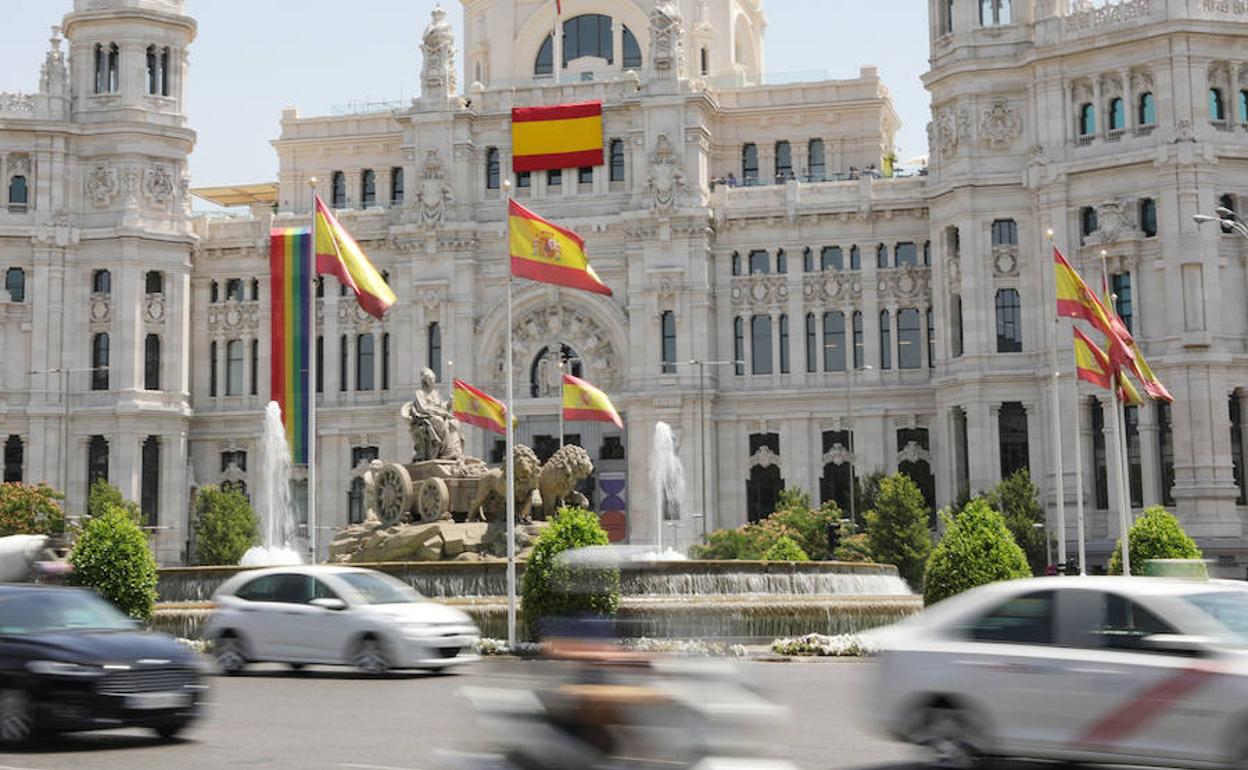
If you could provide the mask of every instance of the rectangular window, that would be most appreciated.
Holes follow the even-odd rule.
[[[806,318],[806,372],[813,373],[818,371],[817,333],[816,326],[816,319],[814,314],[807,313]]]
[[[156,391],[160,390],[161,348],[160,336],[154,334],[147,334],[145,340],[144,385],[144,389]]]
[[[892,364],[891,353],[891,317],[888,309],[880,312],[880,368],[883,370],[891,369]]]
[[[1107,460],[1105,437],[1105,416],[1101,402],[1094,398],[1090,400],[1091,408],[1091,423],[1093,443],[1093,453],[1095,502],[1097,510],[1107,510],[1109,506]]]
[[[827,271],[832,270],[839,271],[843,269],[843,256],[842,249],[838,246],[822,247],[820,264],[823,271]]]
[[[920,315],[918,309],[912,308],[902,308],[897,311],[897,325],[898,369],[918,369],[922,367],[922,355],[920,321]]]
[[[405,196],[404,169],[401,167],[392,167],[391,172],[391,190],[390,199],[392,205],[399,205],[403,203]]]
[[[824,372],[841,372],[846,370],[845,329],[843,313],[836,311],[823,313]]]
[[[155,436],[147,436],[142,446],[141,469],[141,484],[140,507],[146,527],[156,527],[159,519],[158,511],[160,486],[160,439]]]
[[[1002,219],[993,221],[991,231],[992,247],[1011,246],[1018,246],[1018,238],[1017,223],[1011,219]]]
[[[108,480],[109,474],[109,448],[107,440],[103,436],[95,435],[88,440],[88,455],[87,482],[88,488],[97,480]]]
[[[863,369],[865,358],[864,335],[864,320],[862,312],[854,311],[852,318],[853,350],[853,367],[857,370]]]
[[[218,346],[216,340],[209,343],[209,367],[210,389],[210,397],[216,397],[218,394]]]
[[[1133,305],[1132,300],[1131,277],[1130,273],[1119,273],[1111,276],[1112,291],[1115,296],[1115,310],[1122,320],[1128,331],[1133,331]]]
[[[1124,427],[1127,449],[1129,477],[1128,481],[1130,496],[1130,503],[1132,507],[1143,507],[1142,465],[1139,426],[1139,412],[1137,406],[1124,406]]]
[[[1145,198],[1140,200],[1139,206],[1140,214],[1140,227],[1145,237],[1155,237],[1158,231],[1157,226],[1157,213],[1155,200],[1151,198]]]
[[[775,146],[775,174],[777,183],[785,181],[793,177],[791,146],[789,142],[781,140],[777,142]]]
[[[954,8],[955,0],[941,0],[940,31],[942,35],[951,34],[954,30]]]
[[[496,147],[488,147],[486,153],[486,187],[490,190],[500,189],[501,177],[500,154]]]
[[[578,170],[578,183],[581,185],[592,185],[594,176],[594,171],[593,167],[580,167]]]
[[[1161,500],[1163,505],[1170,506],[1174,504],[1173,492],[1174,478],[1174,457],[1173,434],[1171,418],[1171,406],[1163,402],[1157,402],[1158,446],[1159,471],[1158,476],[1161,487]]]
[[[855,245],[851,245],[850,250],[850,270],[861,270],[861,254],[859,246]]]
[[[316,393],[324,393],[324,337],[318,335],[316,339]]]
[[[429,369],[433,371],[436,381],[441,382],[442,340],[439,322],[431,322],[427,328],[427,346],[428,354],[427,365]]]
[[[375,365],[374,336],[370,334],[359,334],[356,340],[356,391],[370,391],[374,389],[375,381]]]
[[[1248,505],[1248,486],[1245,482],[1245,457],[1244,452],[1242,412],[1238,395],[1238,391],[1231,393],[1229,399],[1230,437],[1233,472],[1233,476],[1239,492],[1238,499],[1238,505]]]
[[[808,146],[809,164],[809,173],[810,181],[818,182],[826,180],[826,166],[824,141],[821,139],[811,139]]]
[[[781,314],[779,320],[779,347],[780,373],[785,374],[790,373],[789,349],[789,319],[787,314]]]
[[[970,496],[969,446],[969,434],[966,410],[956,406],[952,412],[955,446],[955,473],[957,496],[961,497]]]
[[[894,264],[898,267],[918,265],[918,257],[916,244],[912,242],[904,242],[896,244],[894,252]]]
[[[11,435],[6,438],[3,453],[3,475],[0,479],[3,483],[21,483],[23,479],[24,447],[21,437],[16,435]]]
[[[676,325],[673,311],[664,311],[661,315],[661,374],[676,374]]]
[[[6,270],[5,281],[5,288],[8,292],[10,296],[10,300],[15,303],[20,303],[24,302],[25,288],[25,271],[21,268],[13,267]]]
[[[749,274],[768,274],[771,272],[770,267],[770,260],[768,252],[764,250],[754,250],[749,253]]]
[[[623,182],[625,178],[624,142],[619,139],[614,139],[610,141],[609,150],[609,182]]]
[[[950,308],[951,354],[954,359],[962,356],[964,352],[963,319],[962,314],[962,302],[960,294],[951,295]]]
[[[243,383],[244,349],[242,340],[231,340],[226,344],[227,364],[226,396],[237,396],[243,394]]]
[[[259,348],[260,344],[258,340],[251,341],[250,358],[250,384],[249,391],[250,395],[258,395],[258,382],[259,378],[258,374],[259,366]]]
[[[773,373],[772,334],[771,325],[771,317],[767,315],[759,315],[751,317],[751,348],[752,374],[759,375],[768,375]]]
[[[382,334],[381,367],[381,390],[389,390],[390,386],[390,334],[387,332]]]
[[[93,338],[91,385],[93,390],[109,390],[110,340],[108,333],[96,333]]]
[[[547,187],[561,187],[562,183],[562,169],[553,169],[547,171]]]
[[[346,335],[340,335],[339,378],[339,388],[340,392],[344,392],[348,390],[349,380],[349,337]]]
[[[1002,289],[997,292],[996,302],[997,348],[997,353],[1014,353],[1023,351],[1022,341],[1021,314],[1019,292],[1014,289]]]
[[[376,185],[375,172],[371,169],[366,169],[362,171],[361,182],[361,207],[367,208],[375,205],[376,201]]]
[[[1029,469],[1029,455],[1027,415],[1022,403],[1008,402],[1001,405],[998,416],[999,427],[1000,470],[1002,480],[1007,479],[1017,471]]]
[[[744,361],[745,357],[744,322],[741,317],[734,318],[734,358],[735,362],[734,369],[735,375],[740,376],[745,374]]]
[[[929,307],[926,311],[927,331],[927,348],[928,364],[929,368],[935,367],[935,330],[933,310]]]
[[[532,183],[531,176],[531,172],[525,171],[516,173],[516,185],[518,189],[526,189],[530,188]]]
[[[742,155],[742,175],[743,183],[748,184],[757,182],[759,169],[758,166],[758,157],[757,146],[753,143],[748,143],[743,146]]]
[[[348,524],[356,524],[362,522],[365,517],[365,487],[363,478],[357,476],[351,480],[348,495]],[[368,465],[371,461],[379,459],[379,449],[375,446],[357,446],[351,448],[351,468],[355,469]]]

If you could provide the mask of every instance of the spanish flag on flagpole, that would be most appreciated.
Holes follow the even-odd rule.
[[[591,421],[610,422],[624,430],[624,423],[606,394],[586,381],[569,374],[563,374],[562,405],[564,419],[570,421]]]
[[[601,280],[590,265],[584,241],[578,234],[547,221],[511,199],[509,205],[509,238],[512,275],[530,280],[578,289],[610,296],[613,292]]]
[[[1111,389],[1111,383],[1116,376],[1118,383],[1118,396],[1126,405],[1139,405],[1142,401],[1141,396],[1124,372],[1114,369],[1107,354],[1078,329],[1073,328],[1077,378],[1107,390]]]
[[[315,198],[315,248],[316,270],[318,274],[335,275],[342,284],[352,289],[361,307],[379,320],[396,301],[396,295],[347,231],[341,226],[332,212],[317,194]]]
[[[503,403],[471,385],[458,379],[453,379],[452,410],[455,417],[461,421],[506,436],[506,420],[507,408]]]

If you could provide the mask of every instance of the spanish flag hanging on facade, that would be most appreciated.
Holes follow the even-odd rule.
[[[278,402],[293,463],[299,465],[307,464],[309,435],[309,347],[312,304],[310,294],[312,267],[312,241],[310,230],[305,228],[275,228],[271,230],[270,255],[270,312],[271,369],[270,400]]]
[[[624,423],[606,394],[591,384],[570,374],[563,374],[562,405],[564,419],[570,421],[591,421],[610,422],[624,430]]]
[[[530,280],[578,289],[610,296],[613,292],[601,280],[590,265],[583,238],[572,231],[558,226],[533,213],[512,199],[509,203],[509,234],[512,275]]]
[[[599,166],[604,164],[602,113],[601,100],[552,106],[517,108],[512,109],[513,169],[516,173],[558,169]]]
[[[380,319],[396,300],[396,296],[384,279],[348,232],[341,226],[332,212],[317,194],[315,198],[315,246],[316,268],[318,274],[336,276],[340,282],[354,292],[359,303],[370,315]]]
[[[454,416],[460,421],[504,435],[506,434],[506,405],[482,391],[458,379],[453,379],[452,408]]]

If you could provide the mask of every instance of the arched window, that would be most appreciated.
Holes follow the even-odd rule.
[[[501,175],[500,154],[498,148],[494,147],[488,147],[486,153],[486,188],[490,190],[500,189]]]
[[[1026,410],[1021,403],[1008,402],[1001,404],[998,415],[999,423],[999,445],[1001,478],[1006,479],[1019,470],[1029,470],[1028,430]]]
[[[734,251],[731,258],[731,271],[733,276],[739,276],[742,274],[741,270],[742,266],[739,252]]]
[[[787,274],[787,255],[784,249],[777,249],[776,262],[776,274]]]
[[[6,271],[5,278],[5,288],[10,296],[10,300],[15,303],[19,303],[24,302],[25,286],[25,274],[23,269],[18,267],[11,267]]]
[[[552,356],[550,346],[542,348],[534,357],[530,367],[530,395],[535,398],[547,395],[559,395],[562,387],[557,374],[565,372],[575,377],[584,377],[583,361],[574,349],[565,344],[561,344],[558,357]]]
[[[808,313],[805,318],[806,350],[806,372],[813,373],[818,371],[818,358],[816,316],[812,313]]]
[[[237,396],[243,394],[244,352],[243,342],[239,340],[229,340],[226,346],[227,367],[225,396]]]
[[[553,44],[551,35],[547,35],[539,49],[538,53],[535,60],[534,71],[534,76],[549,76],[553,75]]]
[[[785,181],[792,177],[792,155],[790,142],[786,140],[782,140],[775,143],[775,175],[777,183]]]
[[[843,269],[843,256],[841,247],[837,246],[824,247],[821,251],[821,271],[827,271],[832,270],[839,271]]]
[[[640,69],[642,66],[642,54],[637,39],[634,34],[627,26],[623,26],[622,35],[623,57],[622,65],[624,69]],[[703,56],[706,57],[706,48],[703,49]],[[703,74],[706,74],[705,69],[705,62]]]
[[[997,353],[1010,353],[1023,352],[1021,320],[1021,310],[1019,294],[1016,289],[1001,289],[996,292]]]
[[[1138,122],[1140,126],[1152,126],[1156,124],[1156,109],[1155,98],[1151,92],[1145,92],[1139,96],[1138,103]]]
[[[980,0],[980,25],[985,26],[991,26],[1006,25],[1011,23],[1011,0]]]
[[[1225,103],[1222,91],[1218,88],[1211,88],[1209,91],[1209,105],[1210,119],[1214,121],[1224,121],[1226,118]]]
[[[991,228],[991,243],[993,247],[1008,246],[1018,246],[1018,234],[1016,221],[1012,219],[998,219],[993,222]]]
[[[390,345],[390,334],[387,332],[382,334],[381,363],[381,390],[389,390],[390,386],[390,360],[391,356]]]
[[[435,377],[438,382],[442,382],[441,362],[442,364],[442,341],[439,322],[431,322],[427,328],[427,349],[428,353],[427,366],[434,373]]]
[[[1155,200],[1151,198],[1144,198],[1139,201],[1139,214],[1140,226],[1142,231],[1146,237],[1153,237],[1157,235],[1157,213]]]
[[[92,343],[92,390],[109,390],[109,374],[110,342],[108,333],[98,333],[93,336]]]
[[[931,266],[931,243],[930,240],[923,243],[923,266]]]
[[[818,182],[826,180],[826,164],[824,140],[816,138],[809,140],[808,147],[808,170],[810,181]]]
[[[26,211],[28,205],[29,191],[26,177],[22,175],[16,175],[10,178],[8,193],[9,193],[9,211],[13,213],[21,213]]]
[[[1095,134],[1096,129],[1095,116],[1095,108],[1093,104],[1089,103],[1085,103],[1080,107],[1079,114],[1079,123],[1078,128],[1080,136],[1089,136]]]
[[[789,345],[789,318],[787,314],[781,314],[779,318],[779,350],[780,374],[786,374],[790,373]]]
[[[1109,125],[1108,127],[1111,131],[1124,129],[1126,124],[1124,101],[1121,97],[1116,97],[1110,101],[1109,112]]]
[[[768,252],[764,250],[752,250],[749,254],[749,274],[770,274],[770,262]]]
[[[853,352],[853,369],[862,369],[864,366],[865,355],[864,344],[864,332],[863,315],[861,311],[855,311],[852,316]]]
[[[846,371],[845,333],[844,314],[839,311],[824,312],[823,321],[824,372]]]
[[[258,279],[252,278],[249,283],[250,290],[249,293],[249,299],[252,301],[259,301],[260,283]]]
[[[1237,210],[1234,196],[1230,194],[1223,194],[1219,196],[1218,201],[1219,207],[1226,209],[1232,212],[1236,212]],[[1223,233],[1231,233],[1233,229],[1228,226],[1223,225],[1221,229]]]
[[[161,354],[161,341],[158,334],[148,334],[145,339],[144,362],[144,389],[156,391],[161,389],[160,382]]]
[[[145,275],[145,293],[150,294],[163,294],[163,274],[159,271],[148,271]]]
[[[159,516],[160,464],[160,439],[156,436],[147,436],[144,440],[141,451],[141,481],[140,508],[143,518],[144,526],[151,527],[157,527]]]
[[[87,476],[88,488],[97,480],[108,480],[109,464],[109,448],[107,440],[103,436],[95,435],[88,440]]]
[[[356,391],[370,391],[374,389],[375,377],[375,364],[374,335],[365,333],[357,335],[356,344]]]
[[[861,270],[861,255],[860,248],[856,245],[851,245],[850,252],[850,270]]]
[[[753,143],[747,143],[743,146],[742,155],[742,177],[743,183],[748,184],[757,181],[759,171],[757,146]]]
[[[363,169],[361,177],[361,207],[366,208],[376,205],[376,193],[375,172],[371,169]]]
[[[331,205],[335,208],[345,208],[347,201],[346,186],[344,173],[340,171],[334,171],[331,180]]]
[[[23,482],[24,446],[21,437],[17,435],[11,435],[5,440],[3,458],[3,483],[19,483]]]
[[[569,19],[563,23],[563,63],[565,67],[569,63],[583,57],[594,57],[605,59],[609,65],[613,62],[612,22],[609,16],[598,14],[586,14]]]
[[[210,303],[217,303],[220,297],[219,292],[219,285],[217,281],[210,281]]]
[[[709,57],[709,51],[704,45],[700,50],[700,74],[705,77],[709,75],[710,66]]]
[[[734,319],[734,359],[736,363],[734,367],[735,375],[740,376],[744,375],[745,371],[744,364],[745,355],[744,328],[744,321],[740,316]]]
[[[609,144],[610,182],[623,182],[625,178],[624,142],[619,139],[612,139]]]
[[[216,397],[218,394],[218,345],[216,341],[209,342],[209,361],[210,397]]]
[[[148,95],[169,96],[169,83],[170,49],[166,47],[159,47],[152,45],[146,49],[146,70]]]
[[[1238,96],[1238,118],[1241,123],[1248,123],[1248,90],[1240,90]]]
[[[253,396],[258,395],[259,369],[259,351],[260,345],[259,340],[253,339],[250,344],[249,381],[249,393]]]
[[[399,205],[404,202],[405,194],[405,188],[404,171],[403,167],[394,167],[391,169],[390,194],[391,205]]]
[[[891,369],[892,364],[891,333],[891,320],[890,311],[884,310],[880,312],[880,366],[881,370]]]
[[[111,294],[111,273],[107,270],[97,270],[93,272],[92,281],[92,292],[98,294]]]
[[[340,392],[346,392],[349,387],[349,336],[344,334],[340,336],[339,363],[339,388]]]
[[[752,374],[759,375],[768,375],[773,373],[773,366],[771,320],[770,315],[754,315],[751,320],[751,348]]]
[[[97,44],[94,49],[95,77],[94,92],[98,94],[118,92],[119,83],[118,79],[119,67],[119,46],[115,43],[110,43],[106,45]]]
[[[886,268],[889,266],[888,261],[888,249],[886,245],[881,243],[877,247],[877,268]]]
[[[814,258],[812,249],[806,246],[803,250],[803,272],[809,273],[814,271]]]
[[[918,369],[922,367],[922,355],[920,321],[920,315],[917,308],[900,308],[897,313],[897,323],[898,369]]]
[[[661,315],[661,374],[676,374],[676,325],[673,311],[664,311]]]

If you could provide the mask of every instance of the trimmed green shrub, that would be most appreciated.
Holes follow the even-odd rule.
[[[126,500],[118,488],[113,486],[106,480],[98,477],[91,485],[89,489],[87,505],[87,517],[95,517],[114,507],[122,509],[134,519],[136,523],[141,523],[142,517],[140,506],[135,502]]]
[[[1134,522],[1128,531],[1132,575],[1139,576],[1146,574],[1146,562],[1151,559],[1202,559],[1202,552],[1193,540],[1186,534],[1177,518],[1162,506],[1151,506],[1144,511],[1141,517]],[[1121,575],[1123,571],[1121,555],[1122,539],[1118,539],[1107,571],[1112,575]]]
[[[795,541],[787,536],[781,536],[767,551],[763,556],[764,561],[809,561],[809,557]]]
[[[132,617],[142,620],[150,619],[156,599],[157,576],[155,559],[149,549],[146,536],[127,510],[122,507],[110,506],[88,520],[70,555],[73,571],[70,576],[73,583],[91,588]]]
[[[615,616],[619,603],[620,578],[618,569],[568,566],[556,557],[565,551],[588,546],[609,545],[609,539],[596,514],[583,508],[562,508],[553,518],[537,539],[525,567],[521,589],[524,620],[534,638],[540,638],[544,620],[588,615],[602,617]]]
[[[199,489],[195,502],[195,563],[199,565],[236,565],[249,548],[258,543],[258,519],[246,497],[236,490],[222,488],[215,485],[209,485]]]
[[[33,535],[59,535],[64,533],[66,525],[64,512],[59,501],[65,496],[46,484],[32,486],[19,483],[0,483],[0,537],[20,534]]]
[[[871,563],[875,561],[872,553],[869,535],[865,532],[852,533],[848,526],[842,525],[839,544],[833,555],[834,560],[839,561],[865,563]]]
[[[1048,550],[1045,540],[1046,535],[1043,526],[1045,519],[1044,508],[1040,505],[1038,490],[1032,482],[1028,470],[1022,469],[1003,480],[986,496],[989,506],[1001,513],[1017,544],[1024,550],[1032,575],[1043,575],[1048,565]]]
[[[824,560],[829,559],[827,531],[829,525],[837,525],[842,518],[842,513],[835,503],[830,501],[816,509],[812,509],[809,496],[803,492],[785,489],[781,494],[781,498],[776,510],[764,521],[792,531],[796,536],[792,538],[812,560]]]
[[[900,575],[915,588],[920,587],[926,562],[931,550],[931,538],[928,526],[928,513],[922,493],[914,482],[906,475],[899,473],[879,479],[875,502],[877,507],[865,514],[871,552],[878,561],[896,565]]]
[[[1001,515],[980,498],[971,501],[955,519],[947,511],[940,514],[947,531],[929,557],[924,578],[924,601],[929,605],[977,586],[998,581],[1030,577],[1031,573],[1024,553],[1014,540]]]

